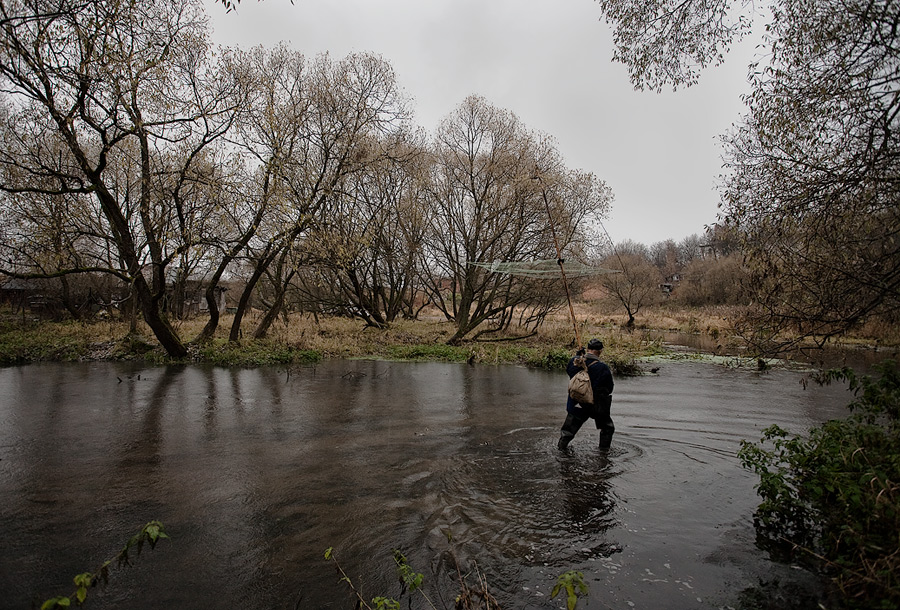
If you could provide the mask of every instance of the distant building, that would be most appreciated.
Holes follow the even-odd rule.
[[[169,278],[166,290],[170,308],[176,316],[180,318],[196,316],[203,312],[208,311],[209,307],[206,298],[206,291],[212,274],[192,274],[185,278],[180,278],[180,269],[175,269]],[[220,313],[225,313],[227,304],[225,294],[228,288],[219,283],[214,290],[217,307]]]

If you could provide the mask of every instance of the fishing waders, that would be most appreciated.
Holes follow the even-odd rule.
[[[598,448],[605,451],[610,448],[615,429],[610,413],[611,401],[611,395],[600,397],[601,406],[580,407],[581,414],[568,413],[561,430],[561,434],[557,446],[559,450],[565,450],[585,422],[590,418],[595,419],[596,428],[600,431]]]

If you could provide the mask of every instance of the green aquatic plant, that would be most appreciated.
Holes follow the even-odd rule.
[[[373,598],[372,602],[374,606],[373,610],[400,610],[400,604],[395,600],[391,598],[379,597],[378,596]]]
[[[422,594],[432,607],[434,606],[421,589],[424,579],[424,575],[416,572],[409,566],[407,558],[398,549],[393,549],[393,557],[396,564],[399,578],[404,591],[412,593],[418,591]]]
[[[804,559],[829,574],[850,608],[900,608],[900,551],[897,544],[900,527],[900,372],[894,362],[887,361],[878,366],[879,378],[859,377],[849,369],[830,371],[816,377],[820,383],[847,382],[855,397],[849,406],[850,416],[842,420],[832,420],[813,428],[805,436],[793,435],[777,426],[768,427],[758,443],[743,441],[738,455],[745,467],[754,471],[761,478],[756,488],[762,500],[755,513],[754,521],[762,542],[773,551]]]
[[[122,550],[112,559],[105,560],[95,572],[86,572],[76,575],[73,580],[76,587],[76,591],[67,596],[58,596],[47,600],[40,606],[41,610],[51,610],[70,607],[74,601],[79,605],[84,604],[89,589],[99,584],[105,586],[109,580],[110,565],[115,561],[119,567],[126,565],[131,565],[130,553],[133,549],[136,555],[140,555],[143,547],[146,543],[153,549],[161,539],[166,539],[170,537],[165,533],[161,522],[155,520],[149,522],[127,541]]]
[[[496,598],[490,593],[485,575],[475,564],[473,571],[464,574],[451,545],[449,555],[456,569],[460,592],[454,599],[454,610],[500,610],[500,605]],[[329,547],[324,554],[325,560],[333,562],[340,577],[338,581],[346,584],[355,600],[355,608],[362,610],[400,610],[400,601],[393,598],[382,596],[375,596],[369,602],[348,576],[336,558],[333,546]],[[424,575],[414,570],[403,553],[395,548],[393,556],[401,586],[401,599],[404,594],[419,593],[432,610],[437,610],[437,606],[423,591]],[[559,576],[550,597],[555,597],[561,592],[565,592],[567,600],[567,610],[575,610],[579,595],[588,595],[588,589],[582,572],[569,571]],[[444,530],[448,543],[452,543],[452,536],[449,530]],[[475,586],[470,585],[467,581],[473,574],[477,582]]]
[[[551,598],[555,598],[560,592],[565,592],[566,596],[566,604],[567,610],[575,610],[579,595],[587,595],[589,591],[584,579],[584,574],[579,571],[570,570],[560,575],[559,576],[555,585],[551,592]]]

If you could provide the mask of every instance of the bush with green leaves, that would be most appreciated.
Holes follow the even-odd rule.
[[[807,560],[832,578],[848,608],[900,609],[900,370],[894,361],[886,361],[877,367],[878,377],[858,376],[850,369],[833,370],[817,376],[819,383],[847,382],[855,397],[849,405],[850,415],[844,420],[832,420],[811,429],[806,436],[792,435],[777,426],[768,427],[759,443],[742,442],[739,456],[744,466],[756,472],[760,478],[757,489],[762,501],[754,516],[757,532],[770,549],[785,551]]]

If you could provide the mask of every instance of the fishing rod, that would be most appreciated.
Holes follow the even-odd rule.
[[[557,255],[557,263],[559,267],[565,291],[574,332],[575,336],[576,348],[583,347],[578,329],[575,315],[564,267],[564,261],[555,228],[547,194],[547,189],[542,177],[539,174],[534,177],[541,182],[542,188],[542,195],[547,213],[551,231]]]

